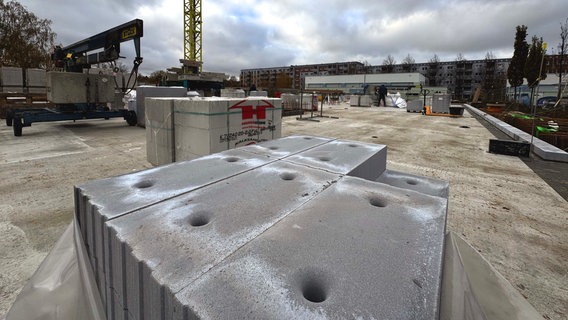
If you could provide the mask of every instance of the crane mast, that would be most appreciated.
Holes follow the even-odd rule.
[[[198,74],[202,72],[202,4],[202,0],[184,0],[184,57],[180,61],[182,64],[182,74]]]

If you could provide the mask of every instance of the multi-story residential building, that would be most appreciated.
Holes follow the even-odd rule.
[[[492,59],[431,62],[408,64],[397,64],[390,66],[383,65],[369,66],[359,62],[343,62],[322,64],[298,65],[283,67],[248,69],[241,70],[240,80],[243,87],[249,87],[253,85],[265,88],[287,88],[300,89],[305,88],[305,78],[312,76],[344,75],[359,74],[379,74],[388,73],[389,68],[394,73],[408,73],[417,72],[425,76],[427,85],[435,87],[447,87],[448,91],[452,93],[455,99],[470,99],[478,88],[482,89],[489,95],[485,99],[494,100],[502,100],[505,96],[507,81],[507,72],[511,59]],[[545,61],[545,70],[549,73],[557,73],[559,55],[547,55]],[[568,57],[564,57],[564,70],[568,70]]]

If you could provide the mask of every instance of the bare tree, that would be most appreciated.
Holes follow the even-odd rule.
[[[54,47],[55,33],[51,31],[51,21],[46,19],[40,19],[34,14],[30,12],[18,2],[14,1],[5,2],[0,0],[0,64],[7,66],[13,66],[25,68],[47,68],[51,66],[51,61],[50,57]]]
[[[389,54],[383,61],[383,66],[384,66],[386,70],[384,71],[387,73],[392,73],[394,70],[394,66],[396,63],[396,61],[393,56]]]
[[[403,59],[402,63],[403,67],[403,71],[404,70],[408,72],[413,70],[412,69],[415,63],[415,59],[409,54],[407,54],[407,56]]]
[[[431,86],[435,86],[439,85],[438,82],[437,76],[440,62],[440,60],[437,54],[433,54],[435,55],[433,57],[429,59],[429,73],[428,71],[429,81]]]
[[[559,101],[562,97],[562,78],[565,71],[564,61],[568,52],[568,17],[565,22],[561,24],[560,43],[558,47],[558,53],[559,57],[558,62],[558,74],[559,80],[557,98]]]
[[[461,52],[457,54],[455,61],[460,62],[466,61],[466,59],[464,55]]]

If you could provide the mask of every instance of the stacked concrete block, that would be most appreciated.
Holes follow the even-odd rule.
[[[146,98],[155,97],[185,97],[187,94],[187,89],[183,87],[167,87],[145,86],[140,86],[136,88],[136,110],[138,121],[138,126],[144,127],[146,124],[145,118],[146,110]]]
[[[431,109],[432,113],[436,113],[449,114],[450,110],[451,100],[451,95],[449,94],[435,94],[432,96],[432,100]]]
[[[58,104],[89,103],[110,103],[114,102],[115,83],[112,75],[93,74],[66,72],[59,72],[51,71],[47,73],[47,99],[52,102]]]
[[[175,152],[176,156],[176,161],[193,159],[205,155],[257,143],[263,141],[280,138],[281,134],[282,113],[281,100],[272,98],[257,98],[241,99],[214,98],[198,100],[185,100],[179,99],[174,101]]]
[[[221,89],[220,95],[221,97],[232,98],[245,98],[246,94],[245,91],[241,89],[228,88],[226,89]]]
[[[24,91],[24,84],[23,77],[22,68],[14,67],[0,67],[0,87],[2,92],[6,92],[23,93]]]
[[[375,181],[390,185],[395,187],[417,191],[425,194],[444,198],[448,198],[449,192],[449,185],[447,182],[431,178],[424,177],[405,173],[386,169]]]
[[[437,319],[439,305],[442,253],[447,205],[447,186],[417,177],[386,171],[386,146],[308,136],[293,136],[226,151],[194,160],[172,164],[128,175],[88,183],[75,189],[76,213],[109,319],[213,319],[238,318],[283,319],[345,318],[352,317]],[[400,188],[410,178],[423,184],[420,189]]]
[[[146,133],[146,139],[147,161],[156,166],[175,162],[175,153],[174,130],[173,123],[174,111],[173,100],[168,98],[154,98],[150,108],[145,109]]]
[[[250,170],[270,162],[270,158],[238,150],[229,150],[221,154],[215,154],[188,162],[181,162],[122,176],[90,182],[76,187],[75,194],[76,217],[81,229],[81,234],[86,246],[103,301],[109,310],[113,306],[110,300],[112,288],[109,284],[113,281],[109,272],[111,262],[108,253],[110,244],[108,240],[109,235],[105,225],[109,221],[134,211],[151,205],[203,187]],[[122,276],[115,273],[114,278]]]
[[[267,97],[268,95],[267,91],[250,91],[249,94],[250,97]]]
[[[359,106],[360,104],[360,95],[351,95],[350,98],[350,106]]]
[[[25,80],[28,93],[37,94],[46,94],[46,85],[47,81],[46,74],[46,70],[42,69],[25,69]]]
[[[371,107],[373,103],[373,97],[370,95],[362,95],[361,97],[360,95],[359,106],[364,107]]]
[[[407,112],[421,113],[423,110],[424,106],[424,102],[425,101],[422,99],[417,100],[407,101]]]
[[[217,319],[240,318],[275,319],[438,319],[442,257],[445,226],[446,205],[444,199],[410,191],[404,192],[390,186],[350,177],[344,177],[256,238],[176,294],[173,319]],[[217,227],[217,221],[213,221],[210,229]]]
[[[287,157],[286,160],[291,162],[332,172],[373,180],[377,179],[386,169],[386,161],[387,147],[383,145],[341,140],[335,140],[315,147],[304,152]]]

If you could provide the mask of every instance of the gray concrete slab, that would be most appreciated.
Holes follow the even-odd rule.
[[[412,190],[434,196],[442,197],[447,199],[449,194],[449,184],[448,182],[430,178],[387,169],[374,181],[387,184],[395,187]]]
[[[130,310],[137,310],[141,308],[140,301],[144,301],[144,315],[164,307],[161,299],[150,301],[146,298],[147,294],[155,297],[159,294],[148,290],[169,290],[176,293],[242,246],[282,219],[288,214],[336,181],[340,175],[283,162],[278,162],[226,179],[215,184],[106,222],[107,227],[112,230],[110,259],[112,263],[113,286],[117,296],[134,304],[126,306]],[[135,266],[138,261],[143,262],[143,276],[134,275],[139,270],[134,266],[126,267],[125,255],[133,255]],[[131,274],[130,281],[143,281],[138,286],[131,284],[126,285],[131,291],[123,292],[124,270]],[[139,286],[143,286],[144,299],[139,298]],[[132,248],[132,252],[125,252],[124,245]],[[148,283],[155,282],[160,286]]]
[[[441,271],[447,200],[352,177],[344,177],[232,255],[177,294],[179,301],[188,307],[189,318],[212,319],[244,318],[265,319],[342,319],[351,318],[374,319],[438,319]]]
[[[329,138],[313,136],[292,135],[292,136],[285,137],[275,140],[271,140],[252,145],[246,146],[239,148],[241,150],[264,156],[273,159],[281,159],[313,148],[327,143],[333,140]]]
[[[385,145],[373,144],[344,140],[335,140],[324,144],[286,158],[287,161],[333,172],[362,178],[375,181],[386,168],[387,147]]]

